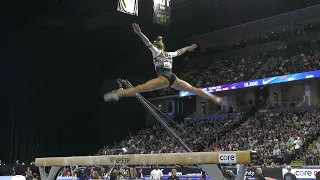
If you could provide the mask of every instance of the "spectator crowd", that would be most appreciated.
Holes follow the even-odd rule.
[[[290,74],[301,72],[317,70],[320,66],[319,57],[320,56],[319,49],[308,48],[308,51],[304,52],[298,52],[290,57],[277,56],[273,56],[272,52],[268,52],[254,53],[250,55],[242,57],[231,57],[224,59],[217,59],[207,66],[199,66],[195,68],[195,65],[188,66],[180,76],[183,80],[184,79],[197,87],[206,87],[243,81],[254,79]],[[297,48],[307,47],[311,47],[311,44],[320,45],[320,38],[315,40],[309,41],[302,40],[291,46],[297,46]],[[284,51],[289,49],[287,48],[279,50],[277,49],[274,51]]]
[[[239,116],[235,116],[234,118],[230,119],[215,119],[200,121],[187,121],[180,124],[174,123],[172,127],[175,129],[179,136],[183,138],[194,151],[202,151],[204,147],[206,147],[219,136],[220,132],[227,130],[234,124],[239,121]],[[168,132],[163,129],[161,125],[155,125],[155,126],[141,130],[137,135],[129,137],[129,139],[115,145],[115,149],[120,149],[124,147],[130,150],[130,146],[134,143],[135,149],[133,153],[149,154],[156,153],[174,153],[185,152],[184,148],[179,145],[171,136]]]
[[[309,145],[317,138],[320,133],[320,124],[317,122],[320,117],[320,109],[315,109],[311,111],[303,110],[294,110],[278,111],[276,109],[268,113],[260,113],[253,116],[236,128],[224,134],[225,130],[229,130],[235,124],[239,123],[239,116],[236,115],[231,118],[219,119],[208,119],[196,121],[186,121],[180,124],[174,124],[173,127],[179,134],[182,139],[195,151],[227,151],[254,150],[259,152],[259,159],[257,165],[268,166],[276,166],[286,164],[290,164],[291,160],[302,159],[308,154],[308,158],[312,164],[319,165],[320,142],[318,142],[312,151],[308,152]],[[132,153],[150,154],[155,153],[178,153],[185,152],[183,148],[168,134],[166,130],[156,124],[155,126],[141,130],[140,132],[117,144],[111,148],[120,149],[124,148],[129,150],[132,145],[136,147]],[[104,148],[99,153],[106,152]]]
[[[295,159],[302,159],[303,153],[310,144],[319,134],[320,127],[317,121],[320,117],[320,110],[314,110],[310,112],[302,111],[295,111],[277,112],[260,114],[255,117],[250,119],[241,125],[239,128],[224,136],[222,140],[212,144],[209,150],[220,151],[254,150],[260,152],[260,158],[257,165],[273,166],[285,164],[290,164],[291,161]]]
[[[320,125],[318,121],[320,118],[320,109],[308,109],[308,110],[293,108],[286,108],[284,109],[274,109],[267,112],[258,113],[242,123],[241,125],[237,125],[240,121],[241,114],[229,114],[229,117],[221,118],[214,118],[198,120],[189,120],[179,123],[172,123],[172,127],[185,142],[195,151],[229,151],[254,150],[258,152],[258,160],[255,165],[270,167],[275,167],[291,163],[292,160],[299,159],[305,161],[307,165],[320,165],[320,141],[317,140],[320,133]],[[145,128],[134,135],[130,135],[127,139],[110,147],[99,150],[99,154],[104,154],[109,149],[126,149],[128,153],[152,154],[153,153],[178,153],[185,152],[184,148],[171,137],[165,129],[158,125]],[[102,179],[106,176],[111,169],[107,166],[93,166],[80,168],[72,167],[64,167],[58,175],[62,177]],[[34,180],[38,179],[37,174],[32,172],[29,167],[24,174],[28,180]],[[128,174],[129,170],[121,174]],[[141,169],[136,170],[141,171]]]

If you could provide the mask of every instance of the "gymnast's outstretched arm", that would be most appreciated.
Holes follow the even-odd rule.
[[[191,44],[193,45],[187,46],[178,50],[174,52],[168,52],[168,54],[170,54],[172,58],[179,56],[183,54],[187,51],[194,51],[195,48],[197,48],[197,45],[195,44]]]
[[[190,52],[197,48],[197,45],[195,44],[191,44],[193,45],[187,46],[185,47],[178,50],[176,50],[180,53],[178,54],[181,55],[185,53],[186,51],[190,51]]]
[[[139,35],[141,39],[145,44],[148,48],[149,48],[154,45],[152,45],[152,44],[146,36],[141,32],[141,34],[139,34]]]
[[[151,45],[152,47],[152,44],[148,38],[148,37],[145,36],[142,32],[138,24],[134,23],[133,22],[132,26],[134,30],[135,33],[140,36],[141,39],[149,49],[150,47]]]

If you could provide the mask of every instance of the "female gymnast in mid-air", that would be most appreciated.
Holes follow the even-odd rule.
[[[151,51],[153,56],[153,61],[158,78],[150,80],[143,84],[137,86],[133,88],[122,89],[104,94],[104,100],[107,102],[112,100],[116,101],[120,98],[125,97],[129,97],[134,96],[138,93],[148,92],[161,89],[168,87],[173,88],[177,90],[181,90],[191,92],[197,95],[210,100],[217,104],[222,105],[223,103],[221,98],[210,93],[206,92],[201,89],[196,88],[192,86],[188,83],[180,79],[172,72],[172,68],[173,58],[174,58],[183,54],[187,51],[193,51],[198,46],[195,44],[182,48],[174,52],[168,52],[164,51],[165,47],[161,36],[158,37],[156,41],[152,44],[149,40],[141,31],[139,25],[134,23],[132,26],[135,33],[139,36],[145,44]]]

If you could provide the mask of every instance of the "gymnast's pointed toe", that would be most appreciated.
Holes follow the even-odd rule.
[[[118,101],[119,99],[118,94],[117,96],[116,92],[113,92],[109,93],[104,94],[103,98],[104,96],[104,100],[105,102],[114,101]]]

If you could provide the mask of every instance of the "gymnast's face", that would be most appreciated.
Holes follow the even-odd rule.
[[[156,40],[153,45],[159,50],[161,51],[165,49],[165,46],[163,42],[161,41]]]

